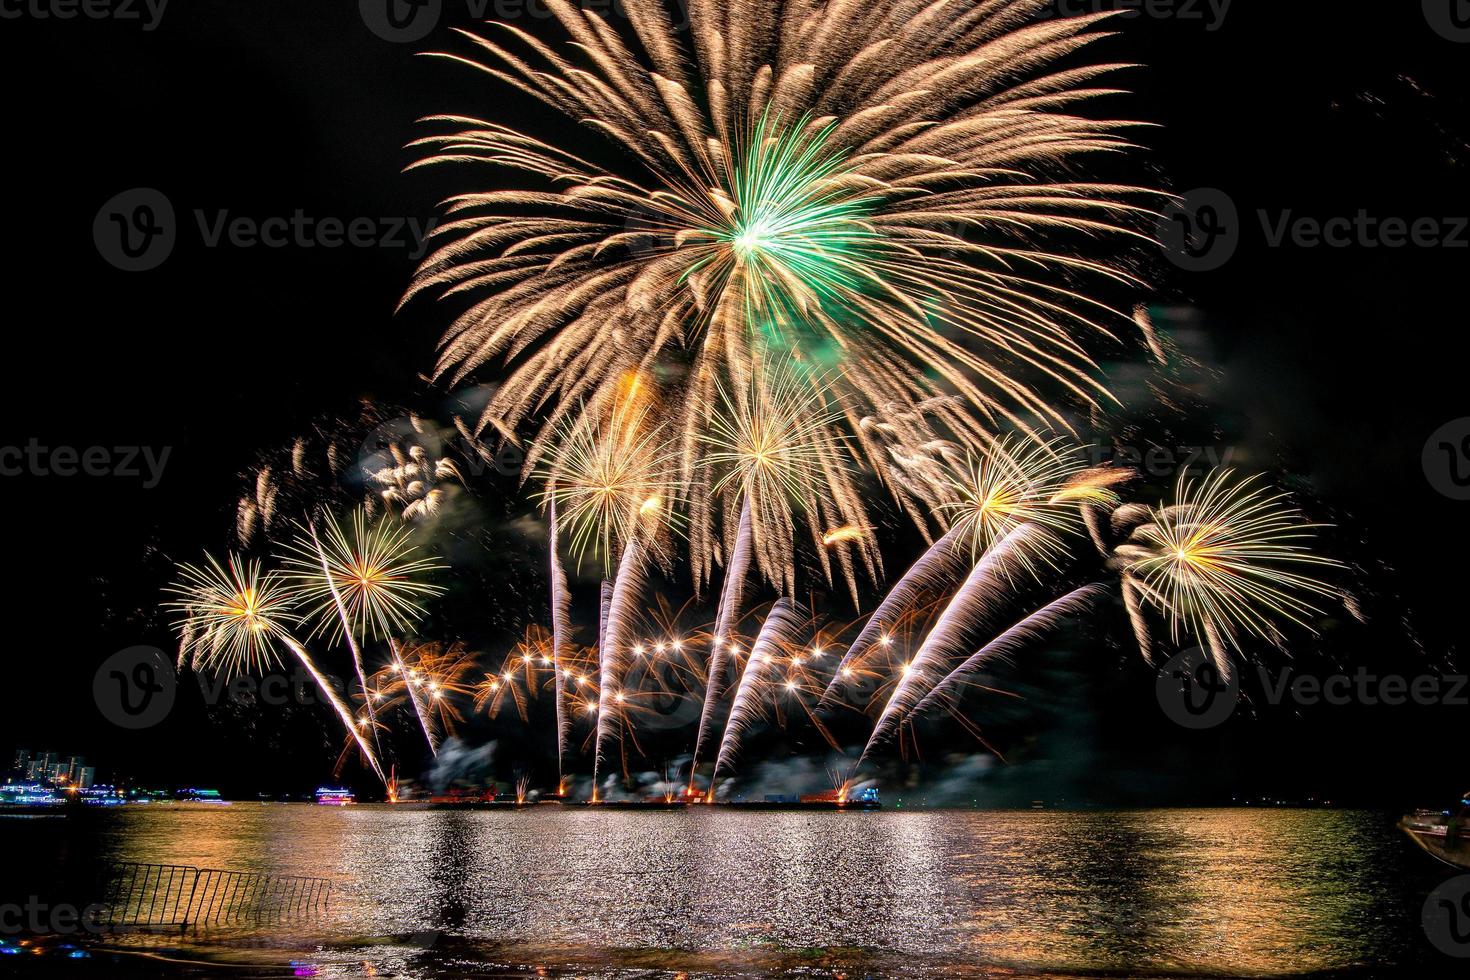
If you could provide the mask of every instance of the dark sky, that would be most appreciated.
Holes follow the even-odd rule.
[[[158,487],[127,477],[1,477],[9,569],[1,612],[11,644],[0,745],[54,746],[155,778],[267,786],[315,780],[330,762],[335,735],[289,754],[278,737],[243,741],[197,711],[141,736],[121,736],[97,717],[90,691],[93,670],[109,653],[139,643],[167,644],[161,619],[150,612],[171,560],[225,547],[239,475],[258,451],[283,443],[314,415],[347,411],[362,396],[393,402],[424,398],[434,342],[448,312],[425,302],[393,314],[413,265],[407,248],[206,247],[192,213],[423,220],[457,185],[454,174],[402,174],[418,116],[459,111],[527,123],[536,115],[521,99],[414,51],[453,44],[444,25],[421,44],[389,44],[367,30],[354,2],[172,0],[154,30],[130,20],[0,20],[6,183],[3,277],[9,369],[0,399],[0,445],[169,447]],[[1195,273],[1157,262],[1157,322],[1210,369],[1183,379],[1220,425],[1214,439],[1243,463],[1282,470],[1335,523],[1346,558],[1369,567],[1371,625],[1335,642],[1334,657],[1353,653],[1411,676],[1443,663],[1461,641],[1468,506],[1436,493],[1420,464],[1425,439],[1441,424],[1470,414],[1463,375],[1470,360],[1464,293],[1470,232],[1459,230],[1459,247],[1271,247],[1259,216],[1450,218],[1470,214],[1470,46],[1440,37],[1416,2],[1374,5],[1368,14],[1344,4],[1235,0],[1222,23],[1177,17],[1121,20],[1106,56],[1135,64],[1126,113],[1159,126],[1139,133],[1138,181],[1225,191],[1240,213],[1237,252],[1221,268]],[[1094,729],[1054,735],[1055,753],[1106,757],[1167,798],[1285,787],[1408,805],[1457,791],[1466,776],[1419,749],[1458,732],[1453,709],[1280,714],[1193,742],[1169,725],[1114,730],[1108,711],[1151,706],[1148,675],[1106,688],[1121,706],[1091,705]],[[117,271],[93,247],[92,220],[109,197],[137,186],[162,190],[180,216],[179,244],[157,270]],[[1172,420],[1136,385],[1129,413],[1144,422],[1141,439],[1196,444],[1199,418]],[[445,23],[469,23],[464,4],[446,0]],[[1224,781],[1199,778],[1202,758],[1226,771]]]

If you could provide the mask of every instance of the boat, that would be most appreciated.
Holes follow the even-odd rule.
[[[355,796],[349,789],[343,788],[321,787],[315,792],[315,801],[318,805],[339,806],[345,806],[355,803]]]
[[[1454,810],[1437,811],[1418,810],[1402,818],[1398,825],[1420,848],[1443,863],[1462,870],[1470,869],[1470,792],[1466,792]]]

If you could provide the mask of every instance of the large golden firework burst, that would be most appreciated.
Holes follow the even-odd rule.
[[[582,409],[602,416],[630,370],[656,378],[689,498],[705,492],[699,458],[721,390],[743,391],[763,358],[785,351],[826,377],[834,429],[846,430],[858,455],[912,513],[873,419],[921,409],[967,442],[999,427],[1067,426],[1053,393],[1085,405],[1107,399],[1086,344],[1115,330],[1114,314],[1078,289],[1082,279],[1133,280],[1108,262],[1079,253],[1077,243],[1106,234],[1130,235],[1149,190],[1072,179],[1082,157],[1126,148],[1125,123],[1078,114],[1078,105],[1113,91],[1099,82],[1117,66],[1080,64],[1071,56],[1104,34],[1092,29],[1102,15],[1043,19],[1049,0],[690,0],[685,33],[661,0],[626,0],[624,17],[605,18],[566,0],[545,1],[571,43],[553,46],[508,23],[490,23],[484,36],[461,31],[477,55],[441,55],[486,73],[601,135],[607,143],[578,154],[497,122],[456,115],[430,118],[442,132],[418,141],[427,163],[481,166],[486,189],[456,196],[409,291],[468,300],[444,338],[438,372],[456,381],[493,362],[505,370],[481,422],[507,434],[532,417],[552,426]],[[694,520],[689,535],[696,574],[708,575],[719,531]]]
[[[1324,613],[1314,602],[1338,597],[1341,592],[1320,580],[1316,574],[1342,567],[1339,561],[1313,553],[1310,546],[1320,525],[1310,524],[1284,497],[1252,477],[1237,481],[1230,470],[1216,470],[1197,480],[1181,475],[1172,501],[1153,510],[1114,551],[1126,580],[1138,588],[1145,600],[1167,614],[1172,638],[1177,642],[1185,632],[1206,643],[1221,672],[1229,674],[1227,648],[1238,648],[1245,636],[1273,640],[1280,636],[1276,621],[1281,618],[1305,626]]]

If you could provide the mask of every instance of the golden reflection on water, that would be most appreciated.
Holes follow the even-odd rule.
[[[477,950],[501,962],[642,965],[664,969],[772,969],[791,963],[889,965],[885,969],[1008,969],[1047,974],[1113,972],[1280,975],[1373,963],[1401,938],[1391,865],[1400,844],[1377,816],[1347,811],[1221,810],[1018,812],[743,813],[719,809],[651,814],[542,807],[520,812],[425,812],[361,806],[346,809],[239,805],[217,809],[169,808],[122,814],[108,839],[114,858],[326,876],[338,881],[329,923],[313,931],[330,939],[325,955],[388,970]]]
[[[974,898],[966,943],[990,963],[1057,970],[1141,970],[1192,973],[1292,974],[1345,966],[1371,959],[1379,930],[1374,920],[1373,853],[1361,814],[1339,812],[1240,810],[992,815],[975,827],[976,837],[990,846],[959,857],[959,879]]]

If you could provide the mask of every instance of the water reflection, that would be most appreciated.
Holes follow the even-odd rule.
[[[298,936],[271,936],[272,947],[317,948],[314,964],[328,973],[438,973],[470,963],[551,964],[594,974],[629,968],[770,971],[803,968],[894,972],[1015,970],[1038,974],[1128,973],[1273,975],[1410,963],[1426,954],[1413,917],[1434,874],[1378,815],[1332,811],[1260,811],[753,813],[706,809],[647,814],[545,807],[519,812],[420,812],[375,807],[235,806],[219,808],[164,807],[106,814],[43,832],[65,837],[75,858],[188,864],[329,877],[338,882],[329,919]]]

